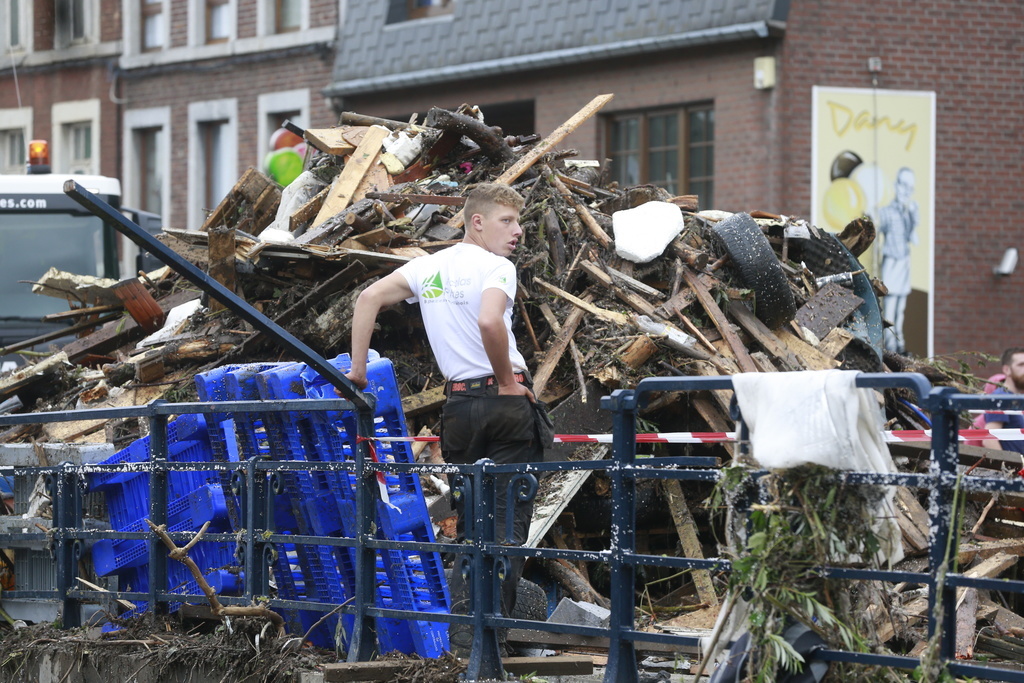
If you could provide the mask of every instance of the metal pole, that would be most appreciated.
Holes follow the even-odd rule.
[[[636,430],[635,426],[636,394],[631,390],[616,390],[611,396],[602,398],[602,407],[613,411],[612,422],[613,441],[612,466],[609,472],[612,484],[612,500],[609,567],[612,590],[610,598],[611,606],[608,659],[604,680],[616,683],[636,683],[638,676],[635,642],[625,635],[634,629],[635,566],[626,556],[635,550],[635,480],[633,475],[625,473],[623,468],[632,466],[635,461]]]
[[[928,634],[930,639],[939,629],[940,635],[939,654],[946,661],[953,661],[955,657],[955,644],[956,624],[955,620],[956,588],[946,580],[939,591],[936,578],[942,573],[952,571],[955,552],[947,553],[955,536],[953,528],[956,517],[953,507],[954,493],[957,479],[956,470],[959,455],[957,417],[949,398],[955,391],[948,386],[934,389],[930,398],[932,413],[932,453],[931,470],[937,481],[931,492],[930,509],[932,513],[929,557],[931,569],[931,584],[929,594],[929,611]],[[941,605],[941,620],[936,620],[936,609]]]
[[[473,619],[473,640],[465,677],[465,681],[492,680],[505,680],[497,630],[486,622],[487,617],[501,616],[502,612],[497,566],[498,562],[493,552],[485,550],[485,546],[494,546],[496,539],[496,499],[497,491],[494,474],[485,472],[485,466],[494,463],[488,459],[481,459],[474,464],[473,477],[475,497],[471,514],[475,515],[474,535],[470,537],[467,529],[467,540],[471,541],[471,556],[470,591],[472,596],[469,612]],[[506,514],[510,516],[514,514],[511,508]]]
[[[166,467],[168,450],[167,437],[167,429],[168,415],[157,414],[149,417],[150,461],[152,465],[149,482],[149,494],[150,500],[149,519],[155,526],[166,525],[168,496],[167,486],[168,474]],[[152,619],[166,612],[167,604],[158,602],[157,593],[168,590],[167,567],[168,553],[162,542],[152,531],[148,540],[149,564],[148,574],[150,599],[150,614]],[[164,403],[159,400],[153,403]]]

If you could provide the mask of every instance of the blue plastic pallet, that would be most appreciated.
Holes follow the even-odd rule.
[[[331,567],[334,563],[329,548],[299,544],[293,547],[301,574],[301,580],[296,581],[287,553],[279,546],[273,572],[279,596],[285,599],[306,600],[337,604],[344,601],[331,598],[339,593],[339,587],[331,585]],[[270,434],[280,421],[279,413],[240,413],[234,415],[234,425],[241,458],[268,456],[275,459],[291,460],[286,451],[281,450],[279,439],[271,439]],[[300,490],[296,477],[307,473],[283,470],[280,475],[284,483],[284,494],[275,498],[275,528],[276,532],[308,535],[313,533],[300,506],[303,497],[291,494]],[[256,383],[257,373],[295,364],[291,363],[257,364],[236,367],[224,376],[224,396],[226,400],[257,400],[261,398]],[[305,633],[321,618],[322,614],[308,610],[284,610],[284,616],[292,633]],[[320,647],[333,649],[337,618],[333,615],[309,634],[309,641]]]
[[[223,494],[219,485],[210,484],[170,503],[167,510],[167,529],[171,532],[199,530],[207,521],[211,523],[210,532],[227,531],[227,513]],[[99,539],[93,546],[92,554],[95,571],[101,577],[129,568],[147,564],[147,541],[134,539]],[[117,530],[127,532],[148,532],[149,528],[145,516]],[[196,547],[201,546],[208,542],[200,542]]]
[[[418,553],[410,551],[384,550],[379,555],[389,582],[385,585],[379,584],[378,602],[381,606],[414,611],[444,613],[449,612],[449,600],[442,562],[438,553]],[[417,474],[397,473],[385,476],[390,505],[379,501],[377,510],[378,528],[382,538],[404,541],[435,542],[433,531]],[[392,362],[372,354],[367,367],[368,390],[377,397],[374,428],[376,437],[408,436]],[[356,418],[354,412],[311,413],[309,420],[321,450],[321,459],[336,461],[351,460]],[[446,624],[422,621],[401,622],[408,628],[414,651],[422,656],[436,657],[448,649]],[[386,462],[414,462],[410,442],[382,442],[375,442],[376,459]],[[335,395],[333,387],[308,367],[303,370],[303,381],[308,398],[325,398]],[[354,487],[339,485],[334,491],[340,500],[354,501]],[[341,371],[346,372],[352,367],[347,353],[329,361]],[[344,535],[354,535],[352,529]]]

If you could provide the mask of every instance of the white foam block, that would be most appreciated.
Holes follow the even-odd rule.
[[[646,263],[661,255],[669,244],[682,232],[684,225],[682,214],[679,207],[667,202],[651,201],[631,209],[615,212],[612,217],[616,252],[618,256],[635,263]]]

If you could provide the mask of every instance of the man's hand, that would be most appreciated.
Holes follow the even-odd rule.
[[[536,399],[532,391],[524,385],[517,383],[513,383],[512,385],[504,386],[499,385],[498,395],[515,396],[526,396],[531,403],[535,403]]]
[[[353,370],[345,374],[345,377],[361,390],[365,390],[368,385],[368,381],[365,373],[356,374]],[[340,396],[342,395],[336,387],[335,392]]]

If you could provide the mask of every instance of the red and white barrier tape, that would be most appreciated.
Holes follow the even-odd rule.
[[[636,435],[636,443],[721,443],[736,441],[736,432],[676,432],[674,433],[642,433]],[[989,440],[1012,441],[1024,440],[1024,429],[964,429],[959,431],[959,440]],[[932,430],[898,430],[883,432],[883,440],[891,443],[932,441]],[[612,443],[612,434],[583,435],[555,434],[555,443]],[[377,437],[373,440],[384,442],[437,442],[441,439],[436,436],[415,436],[413,437]]]
[[[1013,411],[991,410],[977,410],[974,409],[967,411],[971,414],[982,414],[1005,415],[1024,415],[1024,411]]]

